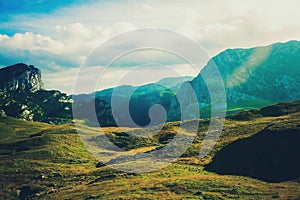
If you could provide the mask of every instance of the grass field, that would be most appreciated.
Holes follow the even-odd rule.
[[[108,166],[96,167],[98,161],[88,152],[78,136],[74,125],[52,125],[34,122],[27,122],[7,117],[0,118],[0,172],[1,182],[0,199],[25,199],[29,198],[38,199],[300,199],[300,179],[293,180],[277,183],[271,183],[245,176],[221,175],[207,171],[204,168],[222,148],[236,140],[250,137],[269,126],[273,129],[282,129],[299,127],[300,123],[299,111],[278,116],[270,116],[256,115],[260,112],[253,112],[257,114],[250,120],[239,120],[239,115],[230,117],[226,120],[224,129],[214,149],[203,159],[198,159],[199,148],[202,144],[202,140],[207,129],[208,121],[198,120],[200,124],[197,136],[192,144],[182,157],[170,165],[157,171],[139,174],[116,171]],[[161,132],[144,140],[136,140],[134,144],[127,139],[120,128],[105,128],[105,132],[114,143],[121,145],[123,149],[128,150],[132,153],[139,153],[151,150],[163,146],[170,140],[178,124],[174,122],[166,124]],[[81,126],[96,131],[97,128]],[[143,131],[136,129],[129,129],[125,131]]]

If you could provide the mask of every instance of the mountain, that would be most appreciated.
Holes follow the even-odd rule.
[[[175,98],[175,94],[183,82],[191,80],[194,77],[186,76],[181,77],[175,77],[165,78],[157,82],[139,86],[123,85],[113,88],[107,89],[90,94],[73,95],[75,109],[80,113],[80,119],[87,119],[92,124],[99,122],[101,126],[116,126],[120,121],[123,126],[133,126],[128,119],[132,118],[135,123],[140,126],[144,126],[149,125],[150,121],[154,125],[162,123],[160,119],[150,119],[148,112],[151,106],[158,104],[162,105],[168,111],[170,106],[171,100]],[[92,111],[85,111],[87,107],[93,103],[95,97],[95,104],[98,122],[88,116]],[[118,119],[113,119],[112,113],[118,111]],[[112,109],[112,96],[115,103]],[[128,108],[129,112],[123,111]],[[168,121],[172,120],[170,117]],[[129,100],[128,104],[125,103]]]
[[[207,85],[215,85],[215,75],[213,71],[213,65],[217,67],[224,83],[227,100],[227,115],[244,110],[259,108],[276,103],[296,100],[300,100],[300,41],[292,41],[284,43],[278,43],[267,46],[244,49],[227,49],[211,59],[196,78],[184,77],[166,78],[156,83],[152,83],[140,86],[131,86],[125,85],[100,91],[90,94],[68,96],[57,91],[50,92],[43,90],[40,71],[32,66],[28,66],[23,63],[0,69],[0,81],[2,102],[0,106],[0,113],[25,119],[51,122],[55,119],[61,119],[65,117],[69,121],[72,115],[71,110],[72,98],[74,102],[73,107],[81,113],[80,119],[85,119],[94,125],[100,122],[101,126],[115,126],[119,124],[132,127],[136,124],[140,126],[155,125],[165,122],[161,114],[154,119],[149,117],[149,111],[152,106],[159,104],[166,110],[166,121],[176,121],[181,119],[181,106],[177,97],[179,93],[183,97],[184,105],[199,105],[201,116],[194,112],[194,108],[190,107],[187,118],[209,118],[211,110],[211,100]],[[194,100],[187,87],[190,83],[198,99]],[[96,107],[97,119],[90,119],[90,114]],[[47,109],[47,104],[54,106]],[[86,109],[89,105],[93,105],[87,111]],[[112,95],[115,102],[112,106]],[[93,108],[94,96],[96,100]],[[130,123],[131,118],[135,124]],[[51,100],[51,104],[45,103]],[[117,118],[112,116],[116,113]],[[17,94],[22,92],[24,95]]]
[[[260,100],[258,99],[274,102],[283,102],[300,99],[300,41],[291,41],[286,43],[277,43],[269,46],[259,47],[248,49],[230,49],[223,52],[212,59],[212,60],[216,65],[223,79],[226,90],[228,102],[235,103],[249,99],[250,100]],[[195,88],[201,85],[200,73],[192,82]],[[205,67],[209,68],[210,63]]]
[[[97,114],[98,120],[102,122],[101,126],[114,126],[121,121],[123,126],[133,126],[127,119],[131,119],[139,126],[153,125],[162,123],[161,119],[151,121],[149,114],[149,110],[153,105],[158,104],[162,105],[166,112],[166,117],[167,121],[176,121],[181,119],[181,106],[188,105],[199,105],[200,108],[201,118],[209,118],[211,110],[211,100],[207,85],[215,86],[216,75],[213,67],[216,66],[219,72],[224,84],[227,101],[227,115],[244,110],[259,108],[276,103],[296,100],[300,99],[300,41],[289,41],[291,42],[273,44],[268,46],[256,47],[248,49],[229,49],[222,52],[211,59],[196,78],[190,81],[190,77],[174,78],[170,78],[164,79],[158,82],[136,87],[126,85],[95,92],[96,99],[100,102],[99,107],[96,103],[96,110],[109,109],[104,112]],[[199,118],[199,115],[191,110],[186,114],[188,119]],[[89,104],[92,98],[88,100],[87,96],[82,96],[83,104]],[[112,113],[119,111],[117,122],[112,119]],[[183,98],[182,105],[180,105],[177,96],[179,93]],[[112,95],[114,95],[115,104],[113,109],[111,103]],[[190,94],[194,92],[198,98],[196,102]],[[108,117],[109,119],[107,124],[104,119]],[[194,91],[188,89],[190,84]],[[213,93],[217,91],[209,91]]]
[[[180,77],[174,77],[164,78],[157,82],[156,84],[164,85],[165,86],[169,88],[173,88],[175,87],[177,88],[174,90],[178,89],[177,87],[181,85],[180,84],[184,83],[183,82],[192,80],[195,77],[189,76],[182,76]]]
[[[73,124],[54,125],[37,122],[30,122],[8,117],[0,117],[0,187],[0,199],[149,199],[291,199],[299,199],[300,195],[299,174],[299,153],[300,101],[272,105],[264,108],[241,112],[228,116],[222,132],[214,148],[206,157],[199,159],[199,148],[206,148],[203,139],[207,133],[209,120],[193,119],[199,122],[199,128],[193,142],[185,153],[172,164],[156,171],[139,174],[114,170],[95,159],[82,143]],[[190,123],[188,122],[170,122],[165,124],[159,133],[155,135],[150,135],[156,127],[151,127],[144,129],[139,129],[109,127],[101,129],[80,124],[83,129],[93,132],[95,144],[100,141],[103,131],[112,142],[130,153],[111,151],[98,146],[99,154],[103,154],[112,163],[124,159],[135,167],[136,162],[130,160],[130,154],[137,156],[143,153],[162,148],[170,143],[176,134],[185,134],[184,130],[178,128],[178,123]],[[145,166],[155,162],[146,160]],[[136,133],[142,134],[149,137],[138,137]]]
[[[43,83],[41,79],[41,74],[40,70],[31,65],[27,65],[22,63],[6,67],[0,69],[0,115],[6,115],[31,121],[38,121],[50,123],[70,123],[72,118],[71,107],[72,109],[72,99],[68,96],[58,91],[48,91],[43,89]]]
[[[116,126],[116,122],[112,115],[111,102],[113,91],[119,91],[114,95],[122,108],[124,99],[129,98],[128,94],[133,92],[134,97],[130,103],[134,118],[138,119],[138,123],[148,124],[149,118],[148,114],[145,114],[148,108],[155,102],[163,104],[160,97],[166,94],[165,101],[171,101],[168,95],[172,92],[164,92],[166,87],[177,90],[183,81],[191,80],[193,77],[175,77],[163,79],[157,83],[152,83],[138,87],[130,86],[122,86],[101,91],[86,95],[77,95],[69,96],[58,91],[48,91],[43,89],[43,83],[41,77],[41,71],[33,66],[21,63],[6,67],[0,69],[0,114],[20,118],[26,120],[60,124],[61,123],[70,123],[72,119],[72,105],[73,101],[72,98],[76,100],[81,99],[73,105],[76,110],[81,113],[81,119],[87,119],[90,124],[97,124],[99,123],[103,126]],[[94,94],[96,97],[96,110],[98,118],[96,122],[90,119],[90,114],[94,110],[88,110],[86,105],[90,105],[94,100]],[[118,119],[123,120],[128,118],[126,115]],[[145,101],[145,96],[152,97]],[[142,113],[142,116],[136,115]],[[144,112],[138,112],[139,110]]]
[[[227,112],[230,114],[238,111],[258,108],[275,103],[296,100],[300,99],[300,41],[290,41],[285,43],[277,43],[267,46],[258,47],[247,49],[229,49],[222,52],[210,60],[197,77],[190,82],[195,91],[199,101],[204,108],[202,113],[205,117],[210,110],[210,96],[207,85],[214,85],[215,78],[213,66],[216,66],[222,78],[224,85],[227,98]],[[185,102],[193,103],[188,94]],[[175,102],[172,109],[175,110],[178,106]],[[183,83],[181,90],[184,91],[185,87]]]
[[[95,96],[104,98],[112,96],[114,90],[118,90],[119,93],[117,95],[124,96],[135,91],[136,89],[142,90],[141,92],[145,93],[150,92],[150,93],[157,90],[162,90],[166,88],[171,88],[175,91],[177,91],[180,86],[183,82],[192,80],[194,78],[190,76],[183,76],[181,77],[174,77],[164,78],[155,83],[151,83],[139,86],[123,85],[113,88],[106,89],[99,91],[95,92]]]
[[[28,65],[21,63],[7,67],[1,68],[0,71],[0,90],[5,91],[16,91],[25,90],[33,92],[40,90],[43,88],[43,83],[41,79],[41,71],[33,66],[32,65]]]

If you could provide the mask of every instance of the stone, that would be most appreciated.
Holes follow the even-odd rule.
[[[43,87],[43,83],[41,79],[41,71],[33,66],[32,65],[28,65],[21,63],[6,67],[0,69],[0,89],[6,91],[25,91],[23,90],[34,92],[42,89]]]

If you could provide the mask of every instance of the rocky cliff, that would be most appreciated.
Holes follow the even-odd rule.
[[[33,66],[32,65],[28,65],[21,63],[0,69],[0,89],[4,91],[22,91],[20,90],[34,92],[39,90],[43,88],[43,83],[41,79],[41,71]]]
[[[72,116],[71,110],[72,104],[72,99],[68,96],[58,91],[48,91],[43,89],[43,83],[41,79],[41,71],[33,66],[21,63],[0,69],[0,116],[9,116],[19,118],[30,121],[38,121],[58,124],[71,122]]]

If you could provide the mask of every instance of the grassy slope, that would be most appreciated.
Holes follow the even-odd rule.
[[[1,199],[18,199],[17,193],[26,186],[35,193],[38,193],[37,199],[98,199],[114,199],[118,198],[130,199],[134,198],[155,199],[190,199],[269,199],[273,198],[284,199],[296,199],[300,194],[300,185],[299,180],[277,183],[269,183],[247,177],[237,176],[220,175],[203,170],[203,166],[211,161],[212,157],[224,146],[240,138],[250,137],[270,124],[277,124],[281,126],[299,126],[299,114],[293,114],[276,117],[258,116],[247,121],[237,120],[233,117],[227,120],[221,136],[214,150],[205,158],[201,160],[196,159],[208,121],[200,121],[200,129],[197,137],[184,156],[173,164],[156,172],[141,174],[130,174],[116,171],[107,167],[95,168],[96,161],[87,151],[76,134],[75,128],[71,125],[53,125],[23,121],[11,118],[0,118],[0,154],[1,158],[0,165],[1,188],[0,193]],[[152,149],[158,135],[146,143],[147,148],[136,148],[130,147],[131,151],[140,152]],[[169,123],[166,129],[159,134],[160,136],[169,133],[175,127],[176,123]],[[120,131],[116,128],[105,128],[108,134],[117,136]],[[111,137],[117,142],[123,138]],[[29,136],[33,134],[38,134],[34,137]],[[162,145],[157,143],[154,147]]]

